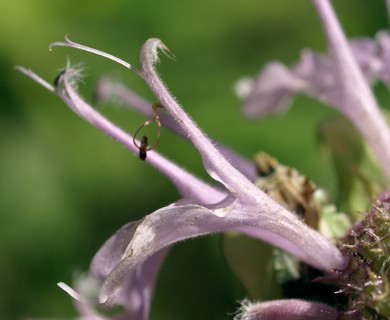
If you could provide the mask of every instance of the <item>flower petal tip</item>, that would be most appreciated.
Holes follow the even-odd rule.
[[[68,46],[73,44],[73,41],[70,40],[67,34],[65,34],[65,42],[60,41],[56,41],[49,44],[49,51],[52,51],[54,47],[59,46]]]
[[[159,57],[159,53],[160,51],[165,55],[173,60],[175,60],[175,56],[169,48],[169,47],[164,44],[161,39],[155,38],[151,38],[147,40],[143,46],[142,50],[148,60],[152,62],[152,64],[156,64],[160,61]]]

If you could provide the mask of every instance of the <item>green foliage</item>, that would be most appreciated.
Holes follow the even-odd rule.
[[[279,284],[276,278],[277,274],[273,264],[273,253],[275,249],[270,245],[255,239],[239,234],[231,232],[227,233],[223,236],[222,247],[223,252],[229,266],[246,290],[246,292],[251,299],[262,301],[281,298],[281,293]]]
[[[335,168],[337,178],[338,190],[337,194],[338,196],[337,203],[340,209],[352,214],[355,221],[359,217],[359,213],[367,207],[373,197],[381,192],[386,184],[386,178],[379,166],[367,144],[364,141],[357,130],[349,120],[343,117],[338,117],[333,119],[325,121],[319,126],[319,132],[320,144],[327,152]]]

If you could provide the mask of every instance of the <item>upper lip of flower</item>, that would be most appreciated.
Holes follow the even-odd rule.
[[[147,264],[159,251],[176,242],[185,239],[211,233],[227,231],[238,231],[267,241],[297,256],[309,264],[323,270],[342,269],[345,264],[345,259],[334,245],[317,232],[307,226],[296,216],[271,199],[229,163],[172,97],[155,72],[154,65],[158,58],[158,51],[168,49],[159,39],[149,39],[144,45],[141,51],[142,72],[117,58],[93,49],[71,42],[67,38],[67,42],[60,43],[56,42],[52,45],[65,45],[99,54],[121,63],[137,73],[147,82],[160,102],[171,115],[201,154],[206,169],[212,178],[220,182],[228,191],[222,191],[206,184],[153,151],[147,159],[171,178],[183,196],[187,198],[174,204],[158,210],[142,219],[137,226],[135,233],[128,239],[129,235],[122,232],[113,236],[106,244],[112,247],[112,242],[121,242],[126,238],[129,242],[127,246],[115,246],[117,252],[114,265],[110,262],[109,268],[105,264],[107,249],[103,247],[94,260],[101,262],[91,266],[96,271],[106,266],[104,274],[108,277],[104,281],[100,294],[100,303],[112,303],[118,300],[118,288],[126,275]],[[72,76],[74,72],[71,68],[65,70],[58,80],[57,88],[55,88],[27,69],[19,68],[25,73],[45,87],[60,96],[75,112],[104,132],[119,141],[135,153],[139,151],[132,145],[132,138],[110,122],[81,99],[72,85]],[[141,283],[141,287],[146,285]]]

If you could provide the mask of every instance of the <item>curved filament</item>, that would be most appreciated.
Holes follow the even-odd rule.
[[[154,149],[159,145],[160,141],[160,137],[161,123],[158,114],[158,109],[165,107],[158,103],[154,103],[152,106],[153,110],[153,118],[150,120],[144,122],[137,130],[134,135],[133,140],[134,145],[139,149],[139,153],[140,157],[141,160],[145,160],[147,151],[153,150]],[[150,146],[148,146],[148,137],[144,135],[141,141],[141,145],[137,144],[136,137],[141,130],[152,123],[156,123],[157,127],[157,139],[154,145]]]

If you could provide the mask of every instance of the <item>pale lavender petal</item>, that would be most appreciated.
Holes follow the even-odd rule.
[[[339,314],[336,309],[325,304],[317,302],[312,302],[295,299],[289,300],[279,300],[257,303],[252,303],[244,301],[239,311],[234,320],[337,320]]]
[[[293,93],[303,90],[308,86],[305,81],[297,76],[282,64],[278,62],[273,62],[266,65],[262,71],[255,80],[249,94],[244,99],[243,112],[245,116],[252,118],[261,115],[276,114],[288,108],[289,104],[293,97]]]
[[[173,117],[180,125],[182,129],[200,152],[203,158],[206,168],[212,177],[222,183],[231,191],[233,198],[238,198],[235,202],[238,216],[237,220],[252,219],[257,223],[260,213],[263,222],[267,227],[258,230],[265,230],[264,234],[268,239],[267,240],[301,258],[308,263],[325,270],[344,267],[344,259],[337,248],[318,233],[308,227],[294,215],[273,200],[247,179],[228,162],[220,153],[213,144],[189,117],[170,94],[158,76],[153,66],[158,60],[158,50],[167,51],[167,47],[158,39],[149,39],[144,45],[141,51],[142,72],[145,79],[159,100]],[[116,267],[112,273],[119,276],[109,276],[105,283],[110,289],[112,294],[119,278],[123,279],[129,268]],[[213,215],[224,212],[224,208],[215,210],[204,209],[203,214],[206,212]],[[248,226],[248,233],[264,238],[260,231],[256,234],[253,227]],[[143,261],[154,252],[163,247],[155,247]],[[171,234],[176,234],[180,236],[176,229],[169,229]],[[171,239],[163,245],[166,246],[178,240]],[[200,234],[208,233],[208,229],[200,230]],[[103,292],[103,300],[108,299]],[[234,227],[245,227],[245,225],[238,225]],[[186,237],[192,237],[190,232]],[[194,215],[191,219],[198,219]],[[71,95],[69,88],[67,93]],[[196,210],[191,213],[196,214]],[[266,221],[271,221],[268,225]],[[126,261],[131,260],[126,257]],[[169,221],[168,225],[173,224]]]
[[[377,37],[382,48],[379,48],[376,42],[368,39],[358,39],[348,43],[337,20],[328,0],[313,0],[323,21],[330,45],[330,52],[326,55],[320,55],[308,50],[303,51],[301,61],[290,71],[277,63],[271,63],[272,68],[267,67],[258,77],[244,106],[245,112],[250,115],[268,114],[279,111],[284,108],[283,100],[296,90],[319,98],[326,103],[331,104],[351,119],[374,150],[388,177],[390,177],[390,148],[386,147],[390,139],[390,130],[381,113],[368,84],[373,82],[379,77],[389,84],[390,75],[389,68],[389,44],[388,37],[385,33]],[[267,87],[267,78],[271,85]]]
[[[170,51],[160,39],[153,38],[146,41],[141,50],[142,77],[147,82],[159,101],[181,127],[183,131],[188,137],[199,151],[203,159],[207,171],[213,178],[221,183],[230,191],[235,195],[250,198],[257,203],[267,203],[271,204],[275,202],[267,196],[252,183],[226,160],[217,149],[212,142],[191,119],[171,95],[157,74],[155,69],[155,65],[159,60],[158,55],[160,51],[170,56]],[[56,45],[66,45],[75,48],[95,53],[112,60],[118,62],[119,59],[109,54],[81,45],[74,43],[53,43]],[[129,64],[120,61],[121,65]]]
[[[153,112],[151,106],[153,104],[142,97],[122,84],[108,79],[109,78],[103,78],[99,83],[97,89],[97,97],[101,100],[106,100],[111,98],[123,103],[127,106],[134,108],[142,113],[151,117],[153,116]],[[257,176],[256,166],[253,162],[248,160],[237,153],[221,144],[214,142],[222,154],[241,172],[253,182]],[[183,132],[180,126],[170,117],[162,112],[160,112],[159,117],[162,124],[187,139],[187,137]]]
[[[117,293],[125,277],[133,272],[156,252],[181,240],[218,232],[237,231],[269,242],[291,253],[317,268],[330,271],[335,268],[343,268],[345,264],[344,259],[338,251],[330,242],[323,238],[315,231],[300,222],[294,214],[287,212],[281,213],[266,207],[251,207],[239,200],[227,199],[218,206],[206,207],[194,204],[186,204],[178,203],[158,210],[145,218],[138,226],[119,264],[114,268],[105,281],[100,292],[99,301],[109,305],[116,299]]]
[[[107,317],[99,313],[97,309],[98,302],[96,298],[93,299],[89,298],[92,292],[95,292],[98,284],[94,278],[90,277],[81,277],[76,281],[77,291],[76,291],[64,283],[60,282],[58,286],[70,295],[75,300],[75,304],[80,315],[86,320],[145,320],[149,319],[149,313],[151,298],[153,294],[155,281],[162,261],[168,249],[166,248],[156,253],[141,266],[137,268],[134,272],[126,276],[113,302],[115,306],[123,306],[125,311],[111,317]]]
[[[205,183],[174,163],[153,150],[148,153],[148,157],[146,161],[170,178],[175,185],[182,196],[199,201],[206,204],[215,203],[226,197],[226,193]],[[80,116],[111,137],[118,141],[130,150],[137,154],[138,150],[133,143],[133,137],[125,132],[121,129],[110,122],[97,111],[80,98],[69,82],[72,72],[71,70],[66,70],[58,80],[64,83],[64,90],[57,90],[55,91],[64,101],[68,106]],[[20,67],[19,69],[23,72],[48,89],[53,87],[31,71]]]
[[[297,256],[308,263],[321,269],[327,270],[344,267],[344,259],[336,247],[318,233],[308,227],[294,215],[273,200],[247,179],[228,162],[214,147],[210,141],[184,111],[170,94],[158,76],[154,68],[159,49],[166,50],[165,46],[159,39],[149,39],[144,45],[141,51],[142,68],[145,79],[160,101],[178,122],[202,155],[206,168],[211,176],[225,185],[237,199],[234,206],[237,210],[238,220],[253,219],[254,214],[256,223],[260,215],[265,226],[260,229],[270,232],[259,233],[258,237],[270,236],[267,240]],[[324,250],[320,255],[315,250]],[[252,226],[249,226],[250,232],[252,232]],[[241,225],[234,228],[245,227]],[[314,250],[313,245],[318,248]]]
[[[138,225],[144,220],[137,220],[129,223],[125,225],[116,232],[113,236],[109,238],[99,250],[94,257],[91,263],[90,270],[91,274],[95,277],[100,280],[104,280],[112,270],[119,262],[122,258],[124,253],[134,234]]]
[[[364,77],[369,83],[373,83],[375,81],[383,66],[381,55],[381,50],[378,45],[377,41],[370,38],[355,38],[349,41],[348,41],[350,49],[355,60]]]
[[[214,232],[220,232],[228,230],[236,230],[268,241],[300,258],[310,264],[323,270],[340,269],[344,267],[345,262],[339,250],[330,242],[315,231],[309,228],[293,214],[289,212],[270,198],[247,179],[226,160],[171,96],[157,75],[153,65],[157,60],[158,50],[168,50],[159,39],[149,39],[143,47],[141,57],[144,77],[159,100],[178,123],[201,153],[206,167],[212,177],[224,184],[233,194],[218,207],[208,208],[197,205],[177,205],[162,209],[147,217],[138,227],[126,251],[125,256],[109,275],[103,285],[100,295],[100,301],[107,303],[116,299],[120,282],[155,253],[164,248],[180,240]],[[118,128],[112,128],[110,124],[85,103],[76,93],[67,80],[68,76],[66,72],[59,80],[63,81],[65,90],[56,90],[73,109],[102,130],[118,139],[123,134],[117,132]],[[126,138],[119,140],[126,145]]]
[[[306,86],[302,91],[308,94],[319,98],[326,103],[343,108],[351,107],[348,99],[343,99],[343,95],[345,95],[343,82],[344,78],[340,77],[339,69],[332,54],[322,55],[309,50],[303,50],[300,62],[294,67],[292,72],[303,81],[305,81]],[[378,54],[378,48],[375,42],[370,39],[361,38],[349,42],[349,46],[354,57],[359,64],[359,67],[367,81],[372,82],[376,79],[382,64]]]
[[[121,288],[117,303],[124,306],[127,309],[128,319],[146,320],[149,319],[150,308],[154,292],[156,282],[160,268],[170,248],[171,247],[165,247],[152,255],[141,265],[137,267],[134,271],[127,274],[121,284]]]
[[[331,57],[322,55],[315,53],[310,50],[303,50],[300,63],[294,68],[294,73],[307,82],[307,87],[304,92],[319,99],[328,104],[337,105],[348,103],[343,97],[344,95],[343,87],[340,79],[337,74],[337,71],[334,66],[334,62]]]
[[[151,255],[147,260],[125,276],[121,284],[111,296],[110,305],[120,305],[124,306],[130,319],[147,320],[149,315],[150,307],[158,272],[170,247],[166,247]],[[120,229],[107,241],[93,258],[90,269],[91,274],[102,281],[104,281],[112,270],[119,264],[125,253],[127,247],[133,237],[137,227],[143,220],[131,222]]]
[[[351,51],[346,38],[337,19],[329,0],[313,0],[318,11],[325,28],[330,46],[334,55],[335,60],[340,76],[340,81],[344,92],[344,96],[340,97],[341,101],[339,105],[341,111],[350,118],[371,146],[387,175],[390,179],[390,148],[387,147],[390,140],[390,130],[381,113],[374,97],[369,87],[368,83],[365,79],[354,58]]]
[[[302,92],[320,99],[326,103],[338,106],[344,103],[347,108],[350,101],[343,99],[344,91],[342,80],[339,75],[338,68],[331,54],[326,55],[322,55],[307,49],[302,51],[301,58],[299,62],[291,70],[287,68],[282,64],[278,62],[272,62],[266,65],[256,78],[248,95],[244,99],[243,111],[246,116],[251,118],[261,116],[278,113],[288,108],[290,102],[294,93]],[[350,41],[349,45],[356,60],[367,81],[372,82],[377,78],[382,66],[382,62],[379,56],[379,52],[377,44],[370,39],[363,38]]]
[[[178,104],[165,87],[155,71],[154,64],[158,59],[158,49],[166,50],[166,46],[158,39],[149,39],[144,45],[141,51],[142,68],[145,79],[159,100],[182,127],[184,131],[202,155],[206,168],[211,176],[225,185],[237,199],[235,205],[240,219],[252,219],[254,214],[256,219],[261,215],[266,227],[260,229],[267,231],[258,237],[270,236],[267,240],[297,256],[308,263],[321,269],[328,270],[334,268],[342,268],[344,264],[344,259],[337,248],[318,233],[310,229],[292,214],[277,203],[247,179],[238,171],[218,152],[210,141]],[[314,251],[312,245],[317,246],[325,251],[320,255]],[[249,227],[251,233],[253,228]]]
[[[217,149],[209,138],[206,136],[172,96],[159,77],[155,69],[155,64],[159,59],[158,57],[159,51],[166,52],[168,49],[162,41],[158,39],[148,39],[141,49],[141,57],[142,69],[145,80],[148,84],[158,99],[165,107],[170,114],[181,127],[183,131],[188,137],[201,154],[206,169],[212,178],[220,182],[234,195],[238,197],[242,197],[251,198],[254,202],[263,204],[267,203],[272,206],[273,201],[260,190],[242,174],[227,161]]]
[[[266,204],[270,205],[274,204],[279,208],[277,204],[236,169],[224,158],[211,141],[199,128],[184,111],[176,101],[170,94],[167,89],[158,76],[154,65],[158,60],[158,56],[159,50],[169,55],[169,50],[161,40],[157,39],[148,39],[141,49],[142,78],[147,82],[159,101],[166,109],[199,151],[205,164],[205,168],[213,178],[221,183],[231,192],[236,196],[242,196],[252,200],[256,203]],[[84,50],[95,53],[96,50],[85,46],[74,43],[61,43],[61,45],[68,45],[74,48]],[[114,61],[118,60],[115,56],[98,51],[97,54]],[[82,103],[85,103],[80,99]]]
[[[199,151],[202,157],[206,169],[213,178],[223,184],[231,192],[239,194],[247,194],[246,185],[252,190],[253,184],[240,173],[223,157],[210,140],[191,119],[169,92],[157,74],[154,64],[159,61],[158,55],[160,51],[165,52],[170,51],[160,39],[150,39],[146,41],[141,50],[141,61],[144,77],[157,98],[175,120],[181,127],[184,132]]]

